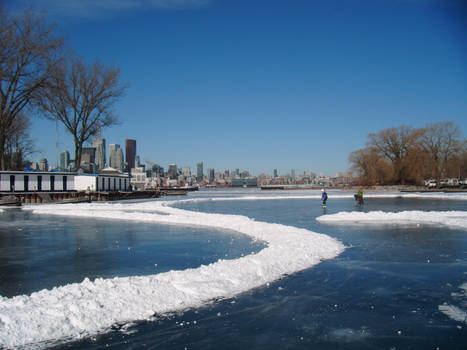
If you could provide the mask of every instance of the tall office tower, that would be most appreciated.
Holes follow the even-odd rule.
[[[189,167],[184,167],[183,171],[183,175],[187,178],[191,176],[191,171]]]
[[[214,181],[215,177],[215,170],[212,168],[210,168],[207,170],[208,174],[208,179],[210,183]]]
[[[199,182],[203,181],[203,162],[199,162],[198,164],[197,162],[197,182]]]
[[[46,158],[42,158],[39,163],[39,170],[44,171],[48,171],[48,162]]]
[[[129,171],[130,169],[135,167],[136,149],[136,140],[132,139],[126,139],[125,142],[125,152],[126,150],[125,156],[125,160],[127,164],[128,168]]]
[[[169,164],[168,173],[169,178],[171,179],[175,179],[177,176],[177,168],[176,164]]]
[[[295,169],[291,169],[291,177],[293,181],[294,179],[295,181],[296,177]]]
[[[95,155],[95,163],[97,167],[98,170],[101,169],[105,168],[106,162],[106,160],[105,139],[99,137],[94,140],[93,145],[93,146],[96,150]]]
[[[274,169],[273,172],[273,178],[277,178],[278,176],[278,174],[277,169]]]
[[[66,150],[60,153],[60,166],[59,164],[60,170],[68,170],[68,168],[70,164],[70,154],[68,150]]]
[[[81,157],[81,163],[95,164],[95,159],[96,149],[93,147],[83,147]]]
[[[119,144],[110,144],[109,147],[109,159],[110,167],[111,167],[120,171],[123,171],[123,154],[122,149],[121,149]]]
[[[135,157],[135,167],[134,165],[135,169],[137,167],[141,167],[140,158],[138,155],[136,156]]]
[[[238,168],[236,168],[235,171],[236,176],[239,177],[240,177],[240,169]]]

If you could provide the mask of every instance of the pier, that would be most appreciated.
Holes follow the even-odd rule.
[[[28,204],[51,203],[73,203],[97,201],[111,201],[124,200],[143,199],[158,198],[165,194],[158,190],[147,190],[145,191],[106,191],[92,192],[84,191],[54,192],[6,192],[0,193],[0,197],[14,196],[19,199],[21,203]],[[183,193],[178,193],[176,194],[180,195]]]

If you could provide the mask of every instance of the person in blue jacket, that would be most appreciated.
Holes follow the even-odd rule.
[[[326,202],[328,198],[327,194],[325,190],[326,189],[323,189],[321,190],[322,194],[321,198],[322,202],[322,206],[325,207],[326,207]]]

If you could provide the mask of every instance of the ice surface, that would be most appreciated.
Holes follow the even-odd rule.
[[[391,212],[376,211],[366,212],[361,212],[357,211],[347,212],[343,211],[335,214],[323,215],[315,219],[321,222],[336,224],[377,224],[391,224],[395,225],[400,224],[420,224],[441,225],[454,228],[467,229],[467,211],[413,211]]]
[[[212,228],[234,230],[265,242],[267,246],[260,252],[232,260],[222,260],[193,269],[174,271],[148,276],[89,280],[37,292],[30,295],[22,295],[11,298],[0,297],[0,347],[13,348],[17,347],[40,348],[56,342],[79,338],[106,331],[113,325],[149,319],[156,314],[162,314],[201,306],[217,298],[227,298],[276,280],[284,276],[312,266],[325,259],[332,259],[345,249],[342,243],[328,236],[295,227],[256,221],[244,216],[215,214],[195,212],[170,207],[169,202],[154,201],[138,203],[100,203],[33,205],[25,207],[37,214],[47,214],[140,221],[157,223],[208,226]]]
[[[455,300],[459,305],[459,306],[452,305],[445,303],[437,307],[443,313],[452,319],[452,320],[461,322],[467,324],[467,282],[458,287],[461,289],[461,293],[457,293],[453,296]]]

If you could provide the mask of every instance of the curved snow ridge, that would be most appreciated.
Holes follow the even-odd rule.
[[[276,280],[284,276],[313,266],[325,259],[332,259],[346,249],[342,243],[329,236],[290,226],[256,221],[244,216],[200,213],[169,207],[167,202],[154,201],[144,203],[126,204],[118,203],[30,206],[34,213],[130,220],[168,224],[199,225],[222,229],[234,230],[265,242],[268,246],[258,253],[231,260],[222,260],[196,268],[145,276],[89,280],[37,292],[32,294],[0,299],[0,347],[41,347],[106,331],[113,325],[149,319],[157,315],[201,306],[217,298],[228,298]]]
[[[343,211],[335,214],[322,215],[315,220],[326,223],[339,224],[419,224],[441,225],[456,228],[467,229],[467,211],[413,211],[391,212],[376,211],[366,212],[357,212],[359,211],[347,212]]]

